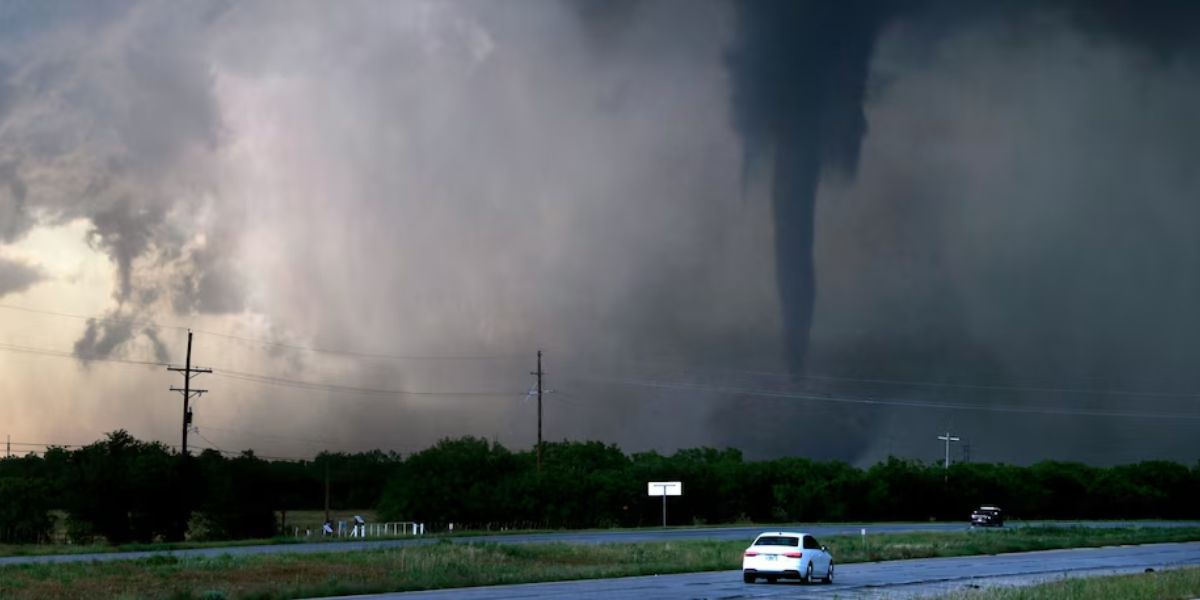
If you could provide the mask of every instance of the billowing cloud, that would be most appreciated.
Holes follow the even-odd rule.
[[[0,297],[24,290],[44,277],[38,268],[20,262],[11,260],[0,257]]]

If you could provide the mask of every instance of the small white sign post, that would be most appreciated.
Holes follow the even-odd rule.
[[[664,529],[667,526],[666,513],[666,500],[667,496],[682,496],[682,482],[675,481],[673,482],[648,482],[648,496],[661,496],[662,500],[662,525]]]

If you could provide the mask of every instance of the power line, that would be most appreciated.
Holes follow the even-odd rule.
[[[222,449],[214,442],[213,442],[201,433],[200,429],[201,428],[197,427],[193,429],[197,436],[198,436],[209,444],[215,449],[220,452],[225,453],[226,451]]]
[[[363,358],[390,360],[425,361],[479,361],[512,359],[522,356],[516,353],[506,354],[454,355],[409,355],[378,353],[307,346],[282,342],[277,342],[242,336],[195,329],[196,333],[236,340],[261,346],[283,348],[308,352]]]
[[[546,390],[546,393],[555,395],[554,399],[560,402],[577,407],[582,407],[585,405],[578,402],[568,400],[561,396],[579,397],[574,394],[558,389],[553,390]]]
[[[84,444],[63,444],[39,442],[9,442],[10,445],[17,446],[43,447],[48,448],[52,447],[65,448],[81,448],[87,446]]]
[[[1103,411],[1062,407],[1029,407],[1005,405],[971,405],[914,400],[880,399],[791,392],[699,384],[587,377],[574,377],[576,381],[605,384],[664,389],[699,391],[726,394],[781,398],[802,399],[836,403],[993,412],[1106,417],[1200,419],[1200,415],[1184,413],[1150,413],[1130,411]],[[214,376],[255,383],[315,391],[345,392],[364,395],[393,396],[501,397],[518,395],[512,392],[470,391],[452,392],[368,388],[299,380],[235,371],[214,373]],[[72,353],[0,343],[0,349],[70,359],[147,366],[160,366],[164,363],[154,361],[78,356]]]
[[[345,392],[366,395],[399,396],[430,396],[469,397],[473,396],[494,397],[514,396],[519,394],[508,391],[424,391],[357,387],[331,383],[300,380],[246,372],[221,370],[212,374],[217,377],[239,380],[256,383],[311,390]],[[161,367],[168,363],[156,361],[77,355],[71,352],[15,345],[0,342],[0,349],[16,352],[83,361]]]
[[[227,433],[281,441],[297,442],[309,445],[324,446],[328,446],[337,445],[337,442],[329,440],[323,440],[308,438],[302,438],[287,436],[281,436],[257,432],[206,425],[205,429]]]
[[[1038,393],[1052,393],[1105,396],[1150,397],[1188,399],[1200,399],[1200,393],[1099,389],[1062,386],[1035,386],[963,383],[869,377],[853,377],[754,370],[746,370],[716,367],[694,367],[656,363],[666,369],[687,372],[724,373],[803,380],[809,380],[916,387],[924,387]]]
[[[239,457],[243,456],[246,452],[251,452],[254,458],[277,461],[302,462],[312,462],[313,458],[289,456],[265,455],[255,452],[253,448],[248,448],[241,451],[231,451],[225,450],[215,447],[196,446],[196,448],[203,450],[211,450],[227,456]]]
[[[368,451],[359,447],[349,446],[339,441],[279,435],[207,425],[203,428],[210,431],[217,431],[229,434],[233,434],[278,441],[300,443],[306,445],[321,447],[325,451],[331,451],[335,450],[353,452],[363,452]],[[384,443],[378,440],[356,440],[360,445],[377,446],[369,450],[378,450],[382,447],[401,448],[408,450],[423,449],[429,447],[410,444],[396,444],[390,441]]]
[[[49,442],[11,442],[11,446],[19,446],[29,448],[31,452],[43,453],[47,450],[53,448],[59,448],[68,450],[85,448],[97,444],[103,444],[104,440],[100,439],[88,444],[64,444]],[[209,444],[209,448],[189,444],[191,448],[211,449],[227,455],[240,455],[242,451],[232,451],[223,449],[215,442],[204,435],[200,427],[194,427],[192,431]],[[305,441],[301,438],[286,437],[259,433],[225,429],[207,425],[202,429],[239,433],[259,437],[285,441]],[[342,451],[354,453],[368,452],[379,448],[364,449],[348,448],[336,442],[319,442],[312,440],[315,444],[328,444],[328,446],[321,448],[321,452]],[[295,457],[288,457],[272,455],[261,455],[256,453],[257,457],[264,458],[295,460],[309,460]],[[398,447],[410,449],[424,449],[428,446],[407,445]],[[177,445],[163,445],[172,449],[179,449]]]
[[[93,355],[83,355],[72,352],[47,349],[12,344],[0,342],[0,350],[71,359],[86,362],[100,362],[159,367],[167,363],[159,361],[105,357]]]
[[[1029,407],[1006,405],[976,405],[934,402],[919,400],[878,399],[756,389],[654,381],[624,380],[593,378],[575,378],[580,381],[627,386],[694,391],[734,395],[753,396],[786,399],[798,399],[837,403],[936,409],[1015,413],[1109,417],[1181,419],[1200,420],[1200,414],[1178,413],[1150,413],[1127,411],[1103,411],[1071,408]]]
[[[235,340],[267,347],[275,347],[317,353],[348,356],[352,357],[391,360],[434,361],[443,360],[457,360],[474,361],[510,359],[524,356],[518,353],[465,355],[409,355],[378,353],[352,350],[336,349],[308,346],[201,329],[191,329],[182,326],[161,324],[152,320],[106,316],[92,316],[53,311],[6,304],[0,304],[0,309],[14,310],[31,313],[90,321],[122,323],[151,326],[162,329],[170,329],[182,331],[191,331],[198,334]]]
[[[816,374],[800,374],[774,371],[734,369],[721,367],[696,367],[670,364],[664,361],[640,364],[658,365],[668,369],[691,372],[727,373],[766,377],[899,386],[1037,393],[1048,393],[1104,396],[1200,399],[1200,393],[1192,393],[1084,388],[1064,386],[1034,386],[966,383],[872,377],[853,377]],[[480,361],[522,358],[524,354],[520,353],[448,355],[406,355],[368,352],[355,350],[315,347],[200,329],[191,329],[197,334],[219,337],[267,347],[284,348],[301,351],[361,358],[392,360],[432,361],[449,360]],[[5,304],[0,304],[0,309],[4,309],[84,320],[137,324],[184,331],[187,327],[163,324],[147,319],[83,315]],[[76,357],[81,360],[114,361],[115,359]],[[135,363],[161,365],[161,362],[130,361]]]
[[[891,385],[901,385],[917,387],[935,387],[939,388],[1044,393],[1052,393],[1109,396],[1174,398],[1183,399],[1200,398],[1200,394],[1150,391],[1113,390],[1059,387],[1019,386],[920,381],[871,378],[852,378],[817,375],[802,375],[798,378],[860,383],[869,383]]]
[[[233,371],[221,371],[214,376],[225,378],[270,385],[317,391],[330,391],[345,392],[364,395],[389,396],[424,396],[447,397],[494,397],[517,396],[519,393],[508,391],[422,391],[395,389],[368,388],[329,383],[300,380]]]
[[[162,329],[170,329],[186,331],[187,327],[161,324],[151,320],[128,317],[123,317],[96,315],[91,316],[62,312],[5,304],[0,304],[0,309],[13,310],[29,313],[91,321],[111,323],[127,323],[133,325],[147,325]]]

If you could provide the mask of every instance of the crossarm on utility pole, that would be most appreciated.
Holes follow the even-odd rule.
[[[212,368],[193,368],[191,364],[192,344],[193,333],[189,329],[187,347],[186,362],[184,367],[167,367],[169,371],[181,372],[184,376],[184,388],[179,388],[171,386],[169,391],[180,392],[183,398],[182,438],[181,443],[181,455],[188,455],[187,442],[188,432],[192,422],[192,413],[189,404],[191,399],[207,392],[207,390],[199,389],[193,389],[190,384],[192,377],[198,374],[212,372]]]
[[[949,462],[950,443],[960,441],[959,437],[951,436],[950,432],[948,432],[943,436],[938,436],[937,439],[945,441],[945,451],[944,468],[948,470]]]

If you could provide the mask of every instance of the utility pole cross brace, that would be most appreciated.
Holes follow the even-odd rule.
[[[183,415],[181,449],[181,455],[185,456],[188,454],[187,445],[188,432],[192,423],[192,412],[189,405],[190,400],[208,391],[201,389],[192,389],[191,380],[195,375],[203,373],[212,373],[212,368],[192,368],[191,363],[192,343],[193,333],[189,329],[187,347],[186,362],[184,367],[168,367],[169,371],[181,372],[184,377],[184,384],[182,388],[171,386],[169,391],[180,392],[183,398]]]

